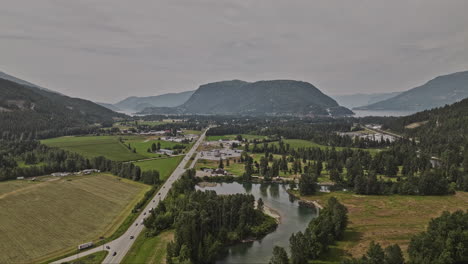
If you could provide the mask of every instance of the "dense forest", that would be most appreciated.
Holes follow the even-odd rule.
[[[445,151],[461,152],[468,143],[468,98],[461,101],[447,106],[424,111],[409,116],[397,118],[389,118],[379,119],[379,122],[383,124],[385,129],[389,129],[400,133],[419,142],[419,146],[423,151],[439,157],[443,155]]]
[[[63,135],[67,135],[87,133],[94,131],[100,127],[111,126],[115,118],[122,118],[126,116],[115,112],[89,101],[81,99],[68,97],[64,95],[47,90],[21,84],[0,78],[0,134],[3,138],[7,137],[19,136],[23,138],[42,138]]]
[[[451,263],[456,264],[468,263],[468,212],[457,211],[453,213],[445,212],[439,217],[431,220],[426,231],[412,237],[408,249],[409,263],[414,264],[424,264],[428,263],[441,264]],[[360,258],[348,259],[341,262],[344,264],[369,264],[373,263],[394,264],[403,264],[404,260],[402,252],[398,245],[391,245],[383,250],[381,246],[377,243],[371,242],[366,254]]]
[[[253,196],[248,194],[218,195],[213,191],[195,191],[195,171],[189,170],[174,184],[165,200],[161,201],[158,206],[145,221],[145,225],[148,229],[148,235],[152,236],[168,228],[175,228],[175,239],[167,247],[167,264],[188,263],[213,263],[216,257],[222,250],[225,245],[249,238],[258,238],[263,236],[275,229],[277,225],[276,221],[262,212],[262,207],[254,205],[255,200]]]

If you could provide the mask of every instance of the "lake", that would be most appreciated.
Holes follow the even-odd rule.
[[[197,190],[213,190],[220,194],[227,194],[246,193],[254,195],[255,199],[262,198],[265,205],[273,209],[279,213],[281,217],[281,222],[275,231],[267,235],[262,240],[246,243],[239,243],[235,245],[227,247],[226,251],[221,254],[216,262],[218,264],[227,264],[268,263],[272,254],[273,247],[277,245],[285,248],[289,252],[289,239],[292,233],[300,231],[304,231],[311,219],[315,218],[317,215],[316,209],[300,206],[296,200],[286,192],[288,185],[277,184],[227,183],[220,183],[213,187],[201,187],[197,186]]]
[[[388,111],[380,110],[382,111],[372,110],[351,110],[356,114],[352,117],[358,117],[377,116],[395,116],[395,117],[411,115],[417,111]]]

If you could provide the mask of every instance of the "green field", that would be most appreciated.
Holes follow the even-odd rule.
[[[167,158],[156,159],[144,161],[134,162],[135,165],[140,167],[142,171],[154,170],[158,170],[160,174],[160,179],[165,180],[171,175],[174,170],[178,165],[180,163],[184,156],[180,155],[182,156],[178,156]]]
[[[78,153],[88,158],[100,156],[103,156],[111,160],[120,161],[133,161],[148,158],[152,158],[161,156],[160,154],[150,153],[146,152],[150,148],[152,144],[160,142],[161,148],[172,149],[172,147],[178,144],[188,146],[188,144],[178,143],[158,140],[154,137],[132,135],[130,136],[68,136],[43,140],[40,142],[51,147],[55,147]],[[124,144],[118,141],[120,137],[124,140]],[[129,143],[132,150],[126,148]],[[132,152],[133,148],[136,148],[136,153]]]
[[[332,193],[320,193],[317,195],[304,197],[305,199],[318,201],[320,204],[325,205],[327,200],[330,196],[334,196],[348,208],[349,223],[344,240],[337,243],[337,245],[332,247],[330,252],[323,261],[312,262],[315,263],[339,263],[342,258],[347,255],[360,256],[365,253],[369,244],[372,240],[379,243],[384,247],[397,242],[405,253],[411,237],[416,234],[425,230],[431,218],[438,217],[443,211],[468,210],[468,192],[457,192],[456,195],[438,196],[415,196],[393,195],[389,196],[359,195],[349,192],[334,192]]]
[[[68,136],[66,137],[62,137],[44,140],[40,142],[51,147],[55,147],[78,153],[86,157],[90,157],[103,156],[109,159],[117,161],[121,161],[138,160],[147,157],[138,153],[134,153],[118,141],[119,136]],[[126,136],[122,138],[131,138]]]
[[[166,263],[166,248],[168,243],[173,240],[174,236],[174,231],[170,230],[169,231],[165,231],[158,235],[154,237],[146,237],[144,230],[138,237],[125,257],[122,262],[124,264],[142,263],[149,264],[162,264]]]
[[[100,251],[95,253],[94,253],[80,258],[76,260],[68,262],[68,264],[101,264],[104,259],[105,259],[109,252],[107,251]]]
[[[0,253],[0,263],[37,263],[75,251],[78,244],[91,241],[98,242],[98,238],[102,236],[107,237],[113,234],[127,217],[135,204],[142,199],[145,192],[150,189],[150,186],[105,174],[97,175],[61,177],[40,177],[36,182],[24,181],[8,181],[0,183],[0,228],[1,232]]]

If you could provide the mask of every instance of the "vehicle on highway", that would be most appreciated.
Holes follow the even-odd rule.
[[[110,246],[106,246],[106,249],[110,249]]]
[[[130,236],[130,239],[133,239],[134,237],[135,236]]]
[[[138,223],[136,223],[135,226],[138,226]]]
[[[115,252],[111,255],[113,256],[116,256],[117,252]]]

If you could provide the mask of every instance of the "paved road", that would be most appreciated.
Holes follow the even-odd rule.
[[[199,138],[185,157],[164,184],[158,193],[156,193],[154,197],[125,233],[120,237],[112,241],[100,246],[63,259],[55,262],[56,264],[74,260],[81,257],[100,251],[105,250],[110,251],[103,263],[107,264],[117,264],[121,262],[130,249],[135,240],[144,228],[143,221],[149,214],[149,210],[156,207],[159,203],[159,201],[164,199],[172,185],[185,171],[184,166],[189,162],[191,157],[205,138],[206,130]],[[134,240],[129,238],[134,235]],[[115,256],[112,255],[116,252]]]

